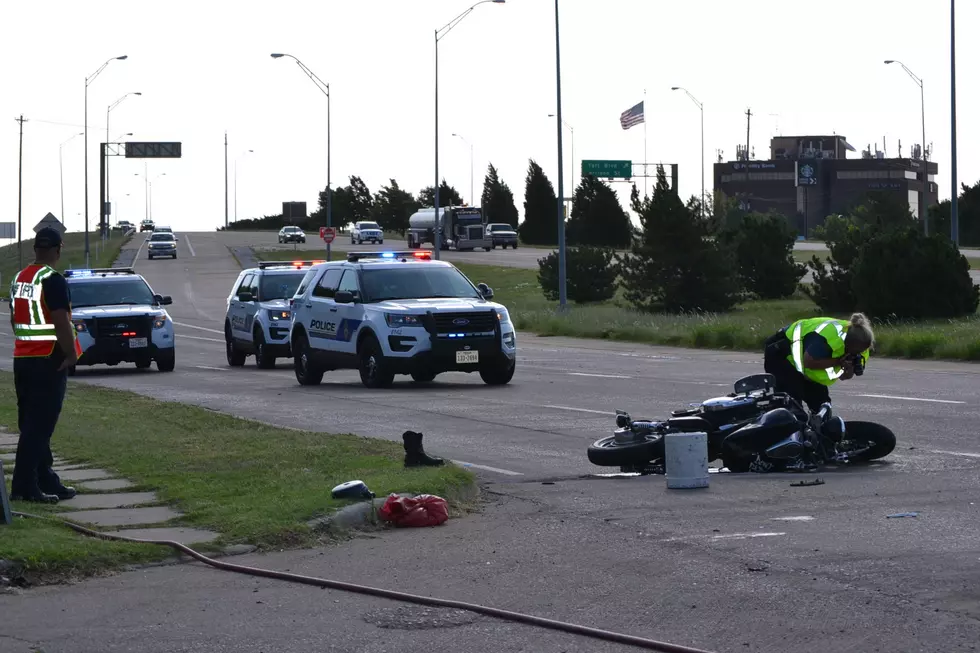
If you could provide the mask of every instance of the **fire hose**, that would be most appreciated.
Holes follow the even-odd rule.
[[[711,653],[703,650],[545,618],[461,601],[424,596],[304,575],[235,564],[210,558],[176,541],[133,538],[99,532],[79,525],[67,520],[50,518],[28,513],[12,512],[16,516],[60,523],[84,535],[107,540],[167,546],[211,567],[223,570],[328,589],[343,591],[410,603],[466,611],[499,619],[543,628],[664,653]]]

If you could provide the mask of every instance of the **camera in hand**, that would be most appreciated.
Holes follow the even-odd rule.
[[[859,354],[848,356],[848,360],[852,363],[853,367],[853,371],[855,376],[862,376],[864,372],[864,367],[865,365],[863,357]]]

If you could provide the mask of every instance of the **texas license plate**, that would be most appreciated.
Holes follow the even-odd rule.
[[[479,362],[479,351],[456,351],[456,364],[475,364]]]
[[[136,348],[147,348],[148,344],[147,338],[133,338],[129,339],[129,348],[133,349]]]

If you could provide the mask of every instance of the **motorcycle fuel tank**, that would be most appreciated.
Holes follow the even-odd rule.
[[[795,433],[800,430],[801,425],[792,412],[784,408],[776,408],[765,413],[755,420],[731,433],[725,440],[724,447],[731,449],[738,450],[741,455],[751,455],[765,452],[776,445],[782,444]],[[785,453],[797,449],[793,444],[785,443],[786,447],[781,448]]]

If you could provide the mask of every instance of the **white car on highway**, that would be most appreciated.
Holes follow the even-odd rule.
[[[228,298],[224,328],[228,366],[239,367],[244,366],[247,356],[254,355],[257,367],[264,369],[274,368],[276,358],[290,357],[289,332],[291,313],[289,301],[293,296],[310,267],[316,261],[264,261],[256,267],[243,270],[239,275]]]
[[[505,307],[491,301],[494,291],[484,284],[475,286],[460,270],[446,261],[432,261],[430,251],[350,253],[346,261],[322,263],[311,267],[293,296],[290,343],[297,380],[303,385],[318,385],[327,371],[339,369],[358,369],[363,386],[374,388],[390,386],[396,374],[410,374],[416,382],[429,382],[441,373],[450,371],[477,372],[488,385],[509,384],[516,369],[516,330]]]
[[[350,233],[351,244],[363,244],[366,240],[374,243],[383,244],[384,240],[382,228],[376,222],[360,221],[355,223]]]

